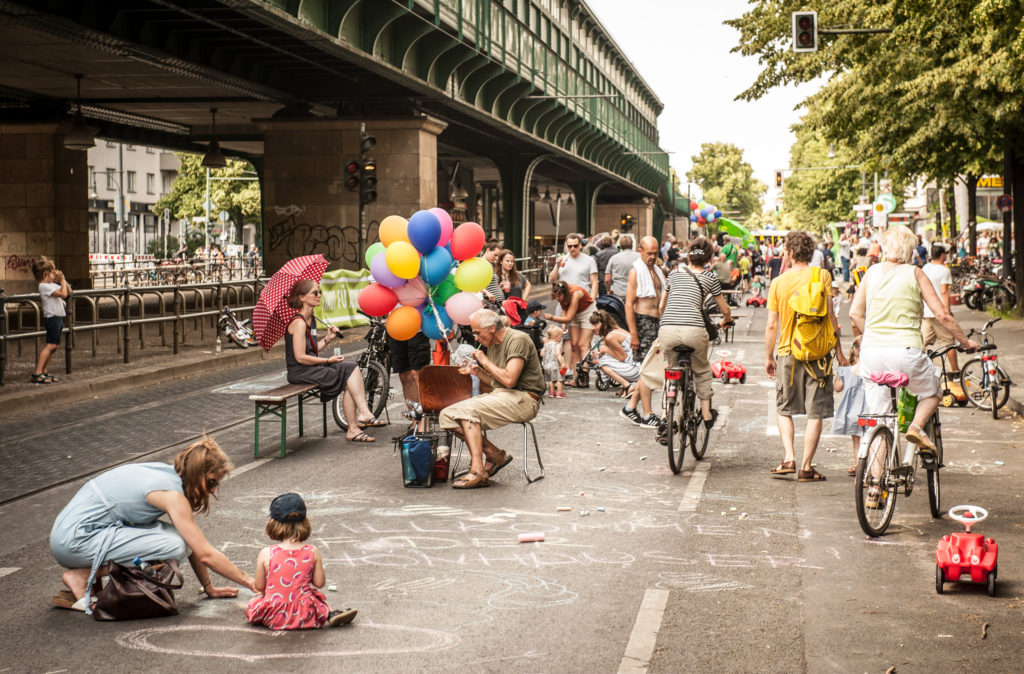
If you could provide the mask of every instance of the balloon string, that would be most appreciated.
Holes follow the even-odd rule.
[[[430,293],[428,291],[427,298],[428,302],[432,310],[433,315],[436,321],[443,339],[450,353],[454,354],[454,350],[448,336],[448,329],[445,328],[439,316],[437,308]]]

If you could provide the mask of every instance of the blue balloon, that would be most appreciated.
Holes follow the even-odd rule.
[[[413,214],[408,221],[407,234],[410,242],[421,254],[426,255],[435,249],[441,237],[441,224],[436,215],[426,210],[422,210]]]
[[[716,210],[714,213],[715,219],[720,218],[722,217],[722,213],[720,210]]]
[[[422,325],[421,329],[428,338],[436,340],[444,338],[442,332],[438,325],[438,317],[447,332],[452,326],[452,320],[448,315],[443,305],[435,305],[438,312],[436,316],[429,305],[422,309]]]
[[[451,269],[453,259],[449,251],[442,247],[436,247],[431,251],[421,257],[420,275],[427,284],[432,286],[437,284],[444,280],[448,275]]]
[[[707,218],[710,212],[709,209],[705,207],[706,208],[701,208],[699,212],[700,212],[701,217]]]
[[[691,214],[689,217],[690,221],[693,222],[697,222],[699,219],[697,215],[695,214]]]

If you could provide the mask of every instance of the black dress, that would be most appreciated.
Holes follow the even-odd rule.
[[[325,401],[334,399],[344,391],[348,377],[357,366],[355,362],[344,360],[340,362],[311,365],[302,365],[296,360],[293,346],[292,335],[286,332],[285,338],[287,377],[288,382],[294,384],[316,384],[320,389],[320,398]],[[294,320],[302,320],[305,325],[305,333],[310,352],[314,355],[318,354],[316,339],[312,335],[309,325],[302,316],[296,316]]]

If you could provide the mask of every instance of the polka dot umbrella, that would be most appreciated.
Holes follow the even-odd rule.
[[[253,311],[253,320],[254,334],[259,344],[267,351],[284,335],[290,322],[298,312],[288,305],[287,298],[293,287],[299,280],[308,279],[319,283],[329,263],[323,255],[315,254],[295,258],[289,261],[274,274],[262,291]]]

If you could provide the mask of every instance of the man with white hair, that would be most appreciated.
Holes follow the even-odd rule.
[[[521,331],[509,329],[496,313],[482,308],[471,315],[470,324],[473,335],[485,350],[479,349],[473,352],[473,358],[462,371],[480,378],[481,382],[492,386],[491,392],[449,405],[440,412],[439,421],[442,428],[452,431],[465,441],[471,456],[470,471],[454,481],[452,487],[458,489],[471,489],[489,486],[489,480],[514,458],[483,436],[483,431],[496,429],[511,423],[520,423],[531,420],[537,415],[545,385],[537,350],[529,336]]]

